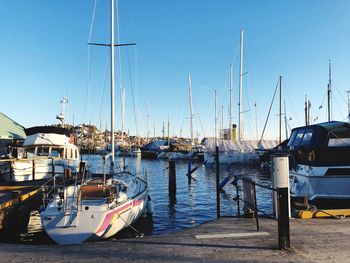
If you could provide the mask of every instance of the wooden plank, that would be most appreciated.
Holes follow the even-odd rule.
[[[247,237],[266,236],[270,236],[270,233],[266,232],[262,232],[258,231],[260,232],[255,232],[237,233],[220,233],[196,235],[195,236],[196,239],[209,239],[226,238],[243,238]]]

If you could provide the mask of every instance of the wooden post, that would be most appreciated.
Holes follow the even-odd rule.
[[[176,200],[176,172],[175,161],[173,160],[169,160],[169,182],[168,186],[169,196],[171,202],[175,202]]]
[[[34,182],[35,178],[35,161],[33,158],[32,163],[32,179]]]
[[[259,232],[259,226],[258,213],[257,202],[256,187],[254,180],[252,183],[254,191],[254,214],[256,221],[257,232],[258,230]]]
[[[216,197],[217,205],[216,203],[217,209],[217,218],[219,218],[221,217],[220,212],[220,185],[219,178],[220,174],[219,159],[219,148],[220,147],[216,146],[216,153],[215,157],[216,167]]]
[[[283,187],[285,188],[277,188],[278,210],[278,233],[279,245],[279,249],[286,249],[290,248],[290,242],[289,221],[289,208],[288,191],[289,191],[288,187]]]

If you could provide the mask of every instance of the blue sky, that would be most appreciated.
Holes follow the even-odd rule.
[[[137,47],[121,47],[121,78],[126,98],[126,129],[135,134],[135,122],[131,88],[135,91],[134,100],[139,113],[141,134],[146,135],[147,103],[149,103],[149,129],[152,136],[154,122],[157,136],[161,134],[162,124],[170,118],[171,134],[179,135],[181,127],[184,135],[189,135],[188,85],[187,74],[191,72],[193,100],[195,105],[195,128],[201,136],[212,136],[214,132],[214,89],[218,94],[218,111],[224,106],[224,127],[228,124],[227,109],[229,100],[228,79],[229,64],[233,63],[233,102],[234,122],[237,122],[239,58],[237,54],[240,30],[244,29],[244,72],[248,72],[244,77],[244,129],[246,138],[256,138],[256,131],[254,103],[257,103],[258,130],[260,135],[279,75],[283,76],[284,96],[291,128],[304,124],[304,98],[306,93],[312,104],[311,113],[313,119],[319,115],[318,121],[326,121],[326,99],[320,112],[319,108],[326,92],[328,77],[328,60],[332,59],[334,104],[334,120],[345,120],[347,113],[346,90],[350,89],[348,68],[350,64],[350,6],[348,0],[324,1],[320,0],[298,1],[236,1],[224,0],[218,1],[190,0],[165,1],[119,0],[120,41],[124,43],[135,42]],[[27,127],[31,126],[56,123],[55,117],[60,111],[60,99],[68,95],[67,122],[76,124],[84,122],[100,126],[100,117],[103,128],[109,120],[109,80],[104,81],[108,48],[90,47],[90,63],[88,63],[88,40],[94,4],[94,0],[56,1],[35,0],[31,1],[1,0],[0,5],[0,88],[2,97],[0,111]],[[92,34],[92,42],[109,42],[109,0],[98,0]],[[278,104],[274,104],[267,132],[267,138],[277,137],[277,124]],[[118,88],[116,94],[117,109],[116,126],[120,129],[120,98]],[[218,117],[221,121],[221,111]]]

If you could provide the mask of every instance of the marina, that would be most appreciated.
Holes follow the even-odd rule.
[[[0,31],[4,33],[0,46],[0,92],[0,262],[109,262],[113,260],[117,262],[347,262],[349,257],[350,211],[350,91],[346,89],[350,80],[346,70],[349,66],[349,6],[343,2],[320,1],[271,3],[230,1],[197,3],[193,1],[153,1],[98,0],[43,2],[13,0],[0,3]]]

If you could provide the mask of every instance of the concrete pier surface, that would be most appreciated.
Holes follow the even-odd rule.
[[[278,250],[277,221],[269,219],[259,219],[260,225],[260,232],[256,231],[254,219],[238,218],[232,218],[224,217],[180,232],[157,236],[148,236],[141,238],[136,238],[120,240],[111,239],[106,241],[76,245],[42,245],[0,244],[0,262],[130,262],[350,262],[350,217],[342,220],[332,219],[313,219],[309,220],[295,219],[290,219],[291,245],[291,250]]]

